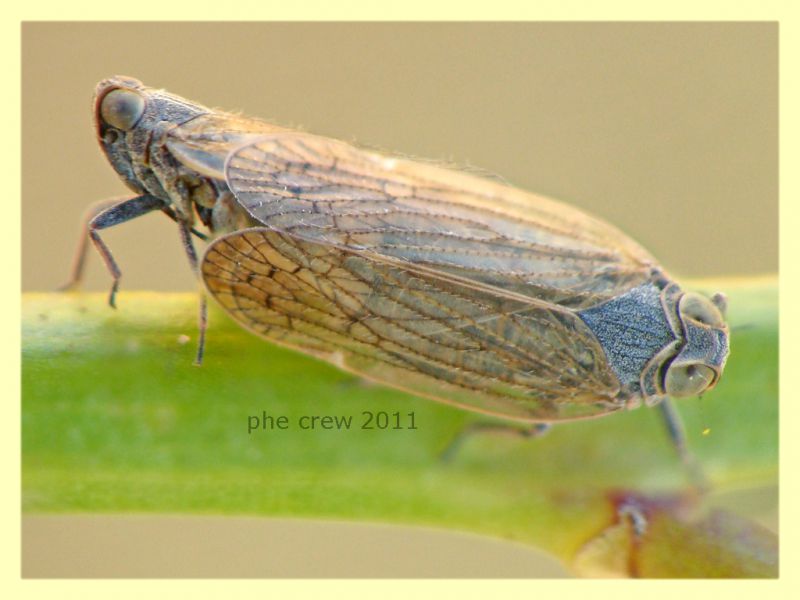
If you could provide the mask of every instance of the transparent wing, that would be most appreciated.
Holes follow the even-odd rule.
[[[615,228],[569,206],[492,181],[422,163],[393,158],[356,148],[343,142],[303,133],[283,133],[264,137],[240,147],[226,159],[225,178],[238,201],[260,224],[307,239],[391,257],[573,309],[590,307],[652,279],[656,264],[647,252]]]
[[[475,282],[464,280],[367,251],[359,251],[264,228],[238,231],[215,240],[206,251],[201,268],[208,290],[239,323],[272,341],[310,353],[366,377],[425,396],[473,410],[520,420],[558,420],[596,416],[622,407],[616,400],[619,385],[591,331],[571,311]]]
[[[282,128],[256,119],[242,117],[222,112],[208,112],[168,130],[165,139],[165,145],[174,158],[189,169],[212,179],[224,179],[224,168],[225,160],[232,150],[246,143],[260,138],[266,135],[287,131]]]

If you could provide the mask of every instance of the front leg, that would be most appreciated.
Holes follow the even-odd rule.
[[[70,291],[78,289],[83,281],[88,247],[89,233],[90,224],[94,218],[106,210],[130,198],[126,196],[124,197],[117,197],[97,202],[90,205],[87,209],[82,219],[78,244],[74,253],[69,278],[66,282],[57,288],[60,291]]]
[[[90,239],[100,255],[113,279],[112,285],[108,300],[111,307],[116,307],[115,300],[121,276],[121,272],[110,250],[100,236],[99,231],[131,220],[149,213],[155,210],[161,210],[165,209],[165,203],[157,197],[150,195],[142,195],[131,198],[107,200],[91,206],[84,221],[80,243],[76,251],[69,281],[61,289],[74,289],[81,282],[84,272],[87,247],[86,240]]]

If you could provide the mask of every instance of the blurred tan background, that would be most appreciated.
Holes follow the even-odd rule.
[[[778,191],[777,184],[777,25],[768,23],[546,23],[446,24],[342,23],[24,23],[23,28],[23,290],[52,290],[66,279],[84,207],[97,200],[127,192],[103,157],[92,134],[90,103],[95,82],[114,74],[125,74],[199,102],[402,153],[484,168],[523,188],[576,204],[610,221],[644,244],[671,271],[684,277],[777,272]],[[560,570],[528,549],[442,532],[442,539],[413,529],[389,535],[380,529],[306,529],[314,523],[281,530],[281,545],[296,539],[301,550],[319,539],[333,540],[327,557],[362,557],[357,575],[421,574],[419,547],[448,559],[453,568],[434,571],[452,576],[557,576]],[[130,289],[186,290],[195,287],[173,223],[162,215],[152,215],[104,233],[123,270],[120,303]],[[108,547],[89,544],[110,525],[93,527],[68,516],[66,523],[27,516],[25,556],[28,576],[116,573],[102,561],[77,570],[69,555],[78,531],[101,559]],[[86,289],[106,290],[110,281],[98,257],[91,252]],[[177,544],[165,534],[175,524],[169,519],[140,532],[152,544]],[[53,541],[68,530],[71,543],[54,552]],[[368,558],[353,549],[370,535]],[[407,565],[408,569],[386,573],[386,564]],[[129,575],[139,573],[128,555]],[[285,547],[282,556],[303,556]],[[301,565],[288,573],[306,574]]]
[[[483,168],[527,189],[573,203],[608,219],[645,245],[674,274],[686,276],[777,272],[777,25],[768,23],[492,23],[360,23],[25,23],[23,31],[23,290],[51,290],[66,279],[83,209],[93,201],[128,192],[99,151],[91,125],[90,102],[95,82],[112,74],[125,74],[197,101],[393,151]],[[157,213],[104,234],[124,272],[121,289],[192,289],[193,284],[173,223]],[[90,254],[87,289],[106,289],[110,281],[95,253]]]

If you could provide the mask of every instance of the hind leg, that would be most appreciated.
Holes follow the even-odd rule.
[[[440,459],[446,462],[451,460],[467,440],[477,434],[495,434],[508,435],[527,439],[539,437],[545,434],[552,426],[547,423],[535,423],[528,425],[516,425],[499,423],[483,422],[475,422],[467,425],[453,438],[445,449],[440,453]]]

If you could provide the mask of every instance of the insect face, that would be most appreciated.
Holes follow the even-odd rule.
[[[721,296],[717,296],[711,300],[692,292],[683,295],[678,302],[677,309],[678,319],[682,327],[682,334],[685,344],[666,369],[663,385],[665,393],[673,397],[695,396],[713,388],[719,379],[725,364],[729,352],[728,339],[729,333],[722,312],[714,301],[720,302]]]
[[[209,111],[205,107],[189,102],[165,92],[144,87],[138,80],[126,77],[115,77],[100,82],[95,90],[94,105],[95,126],[99,142],[110,163],[131,189],[141,194],[149,194],[168,202],[172,201],[164,183],[170,174],[157,145],[163,143],[163,133]]]

